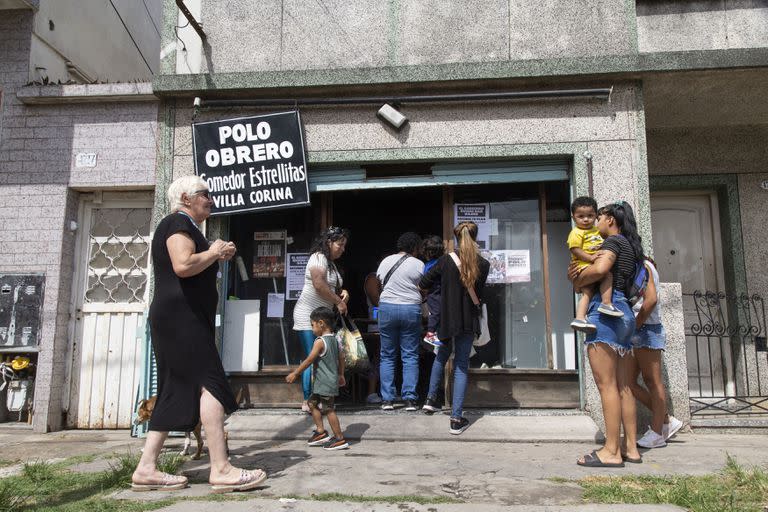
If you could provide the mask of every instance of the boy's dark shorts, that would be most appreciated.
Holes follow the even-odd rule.
[[[325,396],[312,393],[307,401],[309,406],[315,408],[319,408],[317,404],[322,404],[322,411],[324,412],[331,411],[335,410],[335,396]]]

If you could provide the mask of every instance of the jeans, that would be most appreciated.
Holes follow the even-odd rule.
[[[383,401],[393,401],[396,393],[394,384],[395,376],[395,365],[398,348],[402,359],[403,377],[401,397],[406,400],[418,400],[416,391],[419,370],[418,365],[419,358],[418,354],[422,329],[421,324],[421,311],[420,304],[399,304],[381,303],[379,307],[379,322],[381,346],[380,355],[381,396]]]
[[[304,358],[308,357],[313,347],[316,337],[312,330],[303,330],[297,331],[304,353]],[[312,370],[310,365],[302,374],[302,386],[303,396],[305,401],[310,397],[312,388],[311,383]]]
[[[597,310],[601,302],[601,298],[599,294],[594,295],[588,307],[587,320],[597,326],[596,332],[587,335],[584,343],[587,345],[593,343],[605,343],[614,349],[621,356],[631,351],[632,347],[631,339],[635,329],[635,317],[624,294],[614,288],[612,298],[613,305],[623,313],[624,317],[614,317],[603,314]]]
[[[634,348],[645,348],[657,350],[664,350],[666,345],[666,334],[662,324],[645,324],[638,329],[637,329],[632,337],[632,343]]]
[[[468,378],[468,370],[470,354],[474,337],[473,333],[465,333],[452,339],[454,353],[454,376],[452,396],[452,409],[451,418],[458,419],[462,417],[464,399]],[[445,342],[438,350],[431,371],[428,398],[436,399],[438,392],[438,388],[441,384],[445,365],[451,354],[451,346]]]

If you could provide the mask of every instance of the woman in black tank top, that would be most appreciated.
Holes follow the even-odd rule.
[[[637,262],[643,263],[644,255],[632,208],[625,202],[617,202],[599,209],[596,225],[605,241],[595,262],[581,271],[573,264],[569,269],[569,277],[577,288],[588,286],[611,274],[613,282],[613,304],[624,313],[623,317],[608,317],[597,312],[601,297],[597,293],[589,305],[588,321],[598,326],[596,332],[588,335],[585,342],[591,369],[600,394],[605,424],[605,446],[582,457],[577,463],[589,467],[623,467],[625,459],[634,462],[641,460],[636,444],[637,434],[635,401],[629,386],[629,358],[624,356],[631,353],[631,337],[634,331],[634,317],[626,297],[626,291],[633,279]],[[624,425],[625,439],[624,448],[620,440],[621,424]]]

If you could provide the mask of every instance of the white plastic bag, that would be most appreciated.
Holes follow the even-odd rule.
[[[490,338],[491,340],[488,324],[488,316],[486,304],[482,304],[480,310],[479,322],[481,331],[479,335],[476,335],[473,341],[473,345],[477,347],[483,346],[490,342]]]

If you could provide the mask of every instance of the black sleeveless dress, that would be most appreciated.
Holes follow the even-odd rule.
[[[227,415],[233,413],[238,407],[225,375],[215,343],[214,327],[217,302],[216,278],[219,265],[214,263],[197,275],[186,278],[179,278],[173,270],[166,243],[169,237],[178,232],[187,233],[195,242],[195,254],[209,249],[208,242],[189,217],[181,213],[174,213],[164,218],[156,228],[152,244],[152,257],[155,279],[154,295],[149,312],[151,339],[157,364],[158,390],[157,400],[148,428],[155,431],[191,431],[199,423],[201,390],[204,386],[222,405]]]

